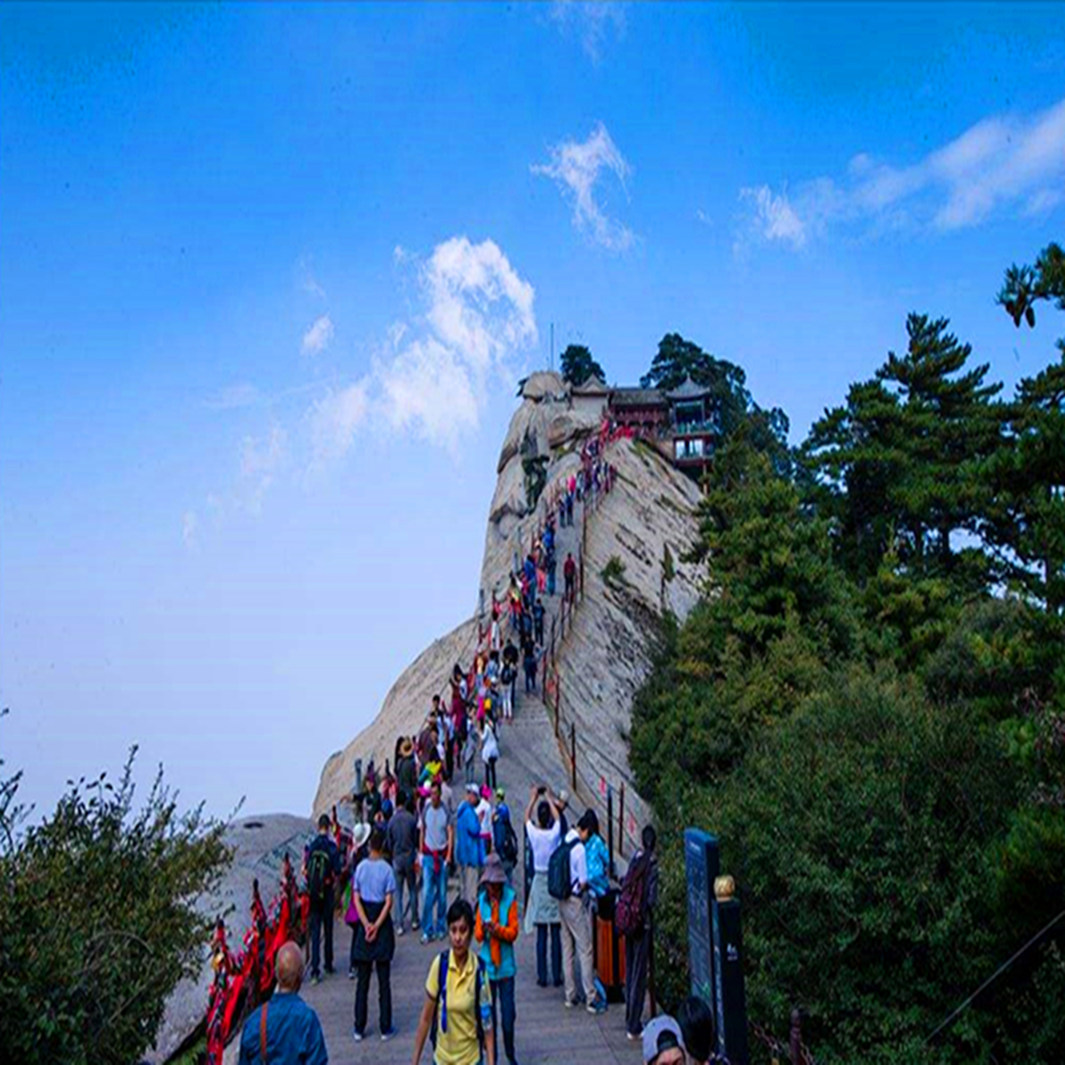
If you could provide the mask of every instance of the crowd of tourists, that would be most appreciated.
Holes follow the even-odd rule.
[[[358,1043],[369,1037],[369,988],[376,977],[380,1040],[394,1038],[390,967],[399,937],[416,932],[422,944],[442,943],[429,966],[411,1060],[418,1065],[429,1041],[434,1065],[517,1065],[516,942],[521,934],[535,936],[536,985],[561,990],[561,1004],[599,1015],[608,1010],[606,989],[596,976],[593,940],[597,917],[609,917],[625,937],[625,1024],[629,1039],[643,1042],[644,1060],[666,1065],[685,1060],[685,1045],[702,1062],[699,1037],[661,1016],[643,1026],[658,884],[655,829],[648,826],[619,886],[595,810],[588,808],[575,817],[566,789],[555,791],[545,782],[532,787],[517,826],[500,780],[501,738],[515,714],[519,667],[524,674],[524,693],[535,693],[544,644],[544,598],[557,595],[558,529],[573,524],[575,506],[586,492],[610,488],[614,469],[593,452],[560,492],[542,532],[510,577],[505,599],[493,601],[487,639],[467,671],[456,663],[441,693],[434,695],[418,734],[399,737],[382,774],[371,765],[353,797],[355,826],[342,827],[335,813],[319,817],[318,833],[305,850],[304,871],[309,899],[309,972],[312,983],[335,971],[333,924],[338,907],[351,931],[347,976],[355,982],[353,1036]],[[305,1004],[264,1007],[246,1023],[241,1061],[326,1061],[324,1048],[295,1057],[276,1049],[321,1041],[321,1028]],[[571,552],[563,563],[563,596],[573,601],[579,574]],[[278,961],[279,993],[298,989],[301,972],[292,973]],[[524,877],[516,883],[520,856],[519,828],[524,838]]]

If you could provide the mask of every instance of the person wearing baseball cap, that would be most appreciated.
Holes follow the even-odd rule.
[[[659,1015],[650,1021],[644,1028],[642,1040],[643,1058],[645,1065],[684,1065],[686,1058],[683,1040],[680,1028],[676,1021],[670,1015]]]

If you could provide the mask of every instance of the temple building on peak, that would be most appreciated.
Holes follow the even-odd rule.
[[[679,468],[696,475],[704,471],[721,437],[720,405],[709,389],[696,383],[689,376],[677,387],[669,390],[623,386],[608,386],[600,377],[593,377],[570,390],[570,400],[574,407],[586,410],[597,407],[614,425],[629,429],[638,437],[653,445]]]

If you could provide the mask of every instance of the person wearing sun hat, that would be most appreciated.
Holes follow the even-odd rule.
[[[516,964],[514,954],[514,945],[519,933],[517,893],[509,886],[500,856],[493,852],[486,859],[475,910],[474,938],[485,966],[491,990],[493,1023],[496,1028],[497,1008],[501,1013],[503,1040],[506,1058],[509,1065],[516,1065],[514,1034],[516,1016],[515,997]]]
[[[685,1065],[686,1057],[682,1035],[679,1025],[673,1017],[663,1014],[654,1018],[644,1027],[642,1039],[643,1060],[646,1065]]]

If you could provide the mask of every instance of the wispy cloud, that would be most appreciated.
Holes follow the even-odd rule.
[[[243,439],[240,451],[240,473],[242,482],[246,489],[245,504],[251,512],[259,512],[264,495],[273,484],[286,460],[288,435],[285,429],[275,421],[266,435],[261,437],[246,435]]]
[[[486,399],[486,384],[491,373],[504,370],[512,356],[537,340],[533,286],[520,277],[498,245],[489,239],[474,245],[465,235],[440,243],[420,271],[419,284],[425,313],[410,323],[395,323],[387,352],[377,360],[374,371],[377,401],[387,423],[395,429],[413,429],[427,441],[453,449],[464,432],[476,427]]]
[[[256,386],[250,383],[243,382],[230,385],[220,390],[204,400],[204,406],[212,410],[227,411],[253,406],[261,402],[263,397]]]
[[[800,248],[832,226],[860,226],[873,233],[905,226],[917,226],[945,232],[971,227],[1007,210],[1022,215],[1047,213],[1065,202],[1065,99],[1043,111],[1028,115],[1009,114],[985,118],[910,166],[897,166],[863,153],[852,158],[845,174],[838,178],[824,177],[798,185],[792,193],[773,190],[767,185],[741,189],[740,199],[747,209],[740,241],[755,238]]]
[[[187,510],[184,514],[182,520],[182,538],[186,548],[191,548],[195,547],[197,543],[198,523],[198,518],[195,510]]]
[[[318,467],[342,457],[351,447],[358,429],[366,418],[369,406],[366,380],[360,380],[344,388],[332,391],[314,403],[310,411],[312,454],[312,467]]]
[[[597,188],[602,175],[615,175],[624,192],[626,180],[632,169],[615,144],[603,123],[598,122],[585,142],[567,141],[550,148],[551,162],[544,164],[533,164],[532,173],[552,178],[573,204],[573,221],[577,228],[603,247],[613,251],[623,251],[632,245],[634,238],[632,231],[619,222],[608,217],[600,204]]]
[[[588,57],[596,66],[601,62],[604,49],[610,38],[623,36],[626,28],[625,4],[614,2],[582,2],[578,0],[555,0],[550,7],[550,19],[568,36],[575,36]]]
[[[232,494],[208,496],[207,513],[261,513],[267,493],[285,476],[308,485],[341,465],[368,424],[384,432],[416,437],[454,452],[464,434],[476,429],[488,400],[490,380],[516,374],[515,357],[537,341],[533,286],[519,275],[498,245],[490,239],[475,243],[459,235],[437,245],[426,260],[413,251],[396,251],[395,266],[414,277],[415,311],[406,320],[393,322],[362,373],[303,383],[265,395],[249,383],[229,386],[208,401],[218,410],[257,405],[269,409],[272,421],[259,432],[243,436],[239,445],[239,475]],[[308,332],[304,345],[323,349],[334,329],[330,319],[323,315]],[[198,521],[194,510],[183,517],[183,536],[190,547],[196,542]],[[283,401],[300,395],[295,411]]]
[[[320,353],[328,347],[334,336],[334,326],[329,314],[317,318],[303,336],[301,344],[301,351],[303,355],[312,355]]]
[[[327,296],[323,287],[319,282],[314,272],[310,256],[304,255],[297,261],[297,270],[300,286],[304,292],[311,294],[322,300],[326,300]]]

